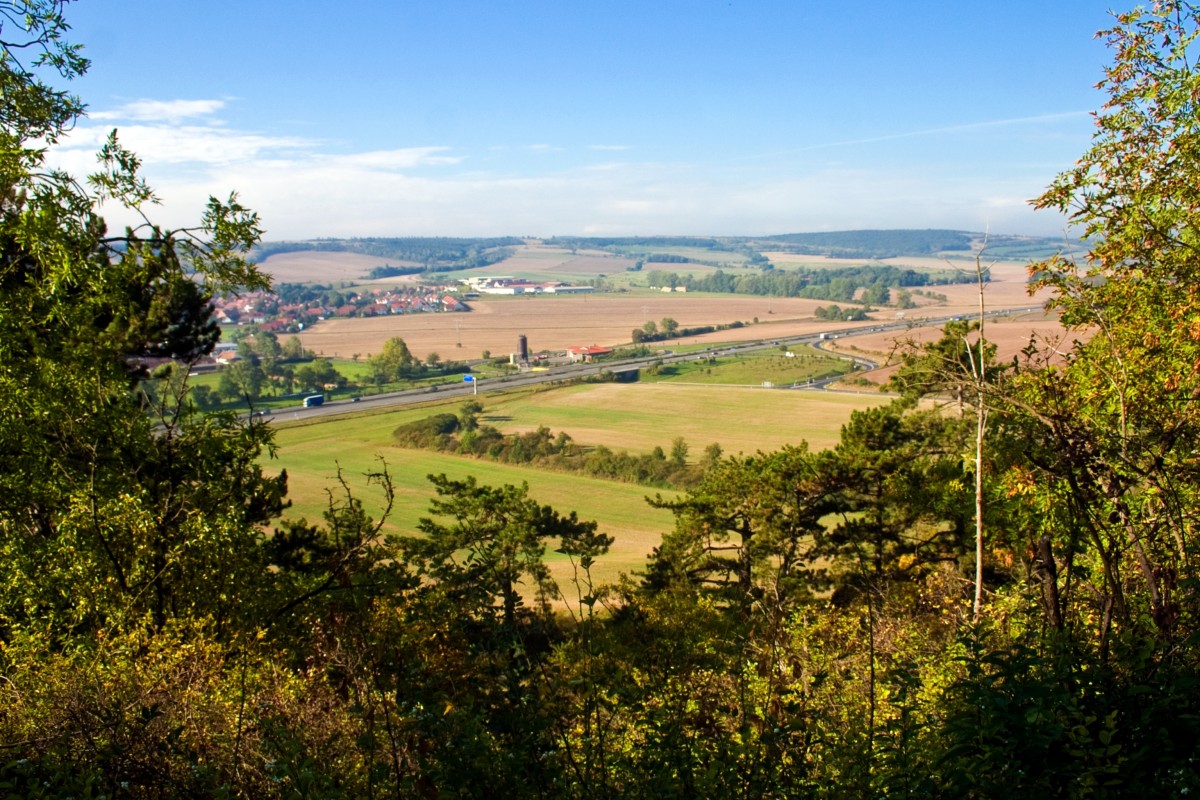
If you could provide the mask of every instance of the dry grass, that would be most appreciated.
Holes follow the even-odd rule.
[[[568,249],[546,245],[534,244],[517,247],[513,256],[500,263],[481,269],[467,270],[471,274],[518,275],[553,277],[557,276],[565,278],[573,276],[590,277],[621,272],[634,264],[634,259],[596,251],[580,251],[572,252]]]

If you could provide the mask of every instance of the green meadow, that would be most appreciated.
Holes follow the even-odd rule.
[[[428,515],[429,502],[435,494],[426,476],[441,473],[459,480],[473,474],[480,483],[492,485],[528,483],[530,496],[565,513],[575,510],[581,518],[599,521],[601,529],[615,537],[614,546],[595,572],[598,579],[615,580],[622,571],[636,570],[672,523],[671,513],[650,507],[644,498],[657,492],[646,487],[426,451],[399,448],[391,443],[392,431],[402,422],[435,412],[429,406],[416,413],[410,411],[364,416],[340,417],[318,424],[278,428],[276,438],[277,454],[266,466],[270,469],[286,468],[293,505],[287,515],[319,520],[332,495],[339,502],[345,497],[338,480],[338,473],[374,517],[381,515],[384,503],[383,491],[368,481],[367,474],[387,467],[396,497],[386,530],[396,533],[415,533],[419,518]],[[561,581],[570,567],[555,553],[547,557]]]
[[[806,345],[796,345],[786,350],[763,351],[731,357],[709,359],[698,356],[696,360],[662,366],[658,374],[648,379],[653,380],[723,385],[760,386],[766,383],[781,387],[797,384],[845,373],[849,366],[847,359],[829,355]]]
[[[432,452],[401,448],[393,444],[392,431],[401,424],[442,412],[455,412],[463,401],[445,399],[414,408],[339,416],[313,422],[289,423],[284,415],[274,417],[277,451],[267,468],[287,470],[292,501],[289,516],[319,520],[331,493],[342,500],[337,471],[374,517],[383,511],[383,493],[365,477],[386,463],[396,495],[387,530],[412,534],[434,494],[426,475],[441,473],[460,479],[472,474],[482,483],[494,485],[528,483],[531,497],[562,512],[576,511],[581,518],[594,520],[617,541],[596,574],[606,580],[640,567],[649,551],[673,524],[671,513],[650,507],[644,499],[658,490],[642,486]],[[507,433],[543,427],[566,432],[579,444],[645,453],[657,446],[667,449],[680,436],[689,444],[692,459],[698,458],[709,444],[718,443],[726,454],[764,452],[806,440],[815,449],[833,446],[853,410],[887,402],[884,396],[719,386],[661,383],[587,384],[477,396],[484,407],[481,420]],[[555,568],[562,578],[568,565],[558,563]]]

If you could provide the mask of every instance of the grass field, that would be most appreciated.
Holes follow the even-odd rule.
[[[664,366],[661,373],[651,380],[723,385],[760,386],[768,382],[779,388],[846,372],[849,366],[847,360],[820,352],[806,345],[798,345],[789,349],[790,357],[780,350],[753,353],[732,358],[719,357],[711,360],[707,358]]]
[[[835,445],[841,429],[853,410],[888,402],[883,395],[801,391],[724,386],[696,386],[661,382],[655,383],[577,385],[539,393],[477,398],[484,404],[483,420],[506,432],[531,430],[543,425],[555,432],[566,431],[580,445],[600,444],[637,453],[650,452],[656,445],[668,450],[674,438],[683,437],[696,458],[708,444],[718,443],[727,454],[768,451],[806,439],[815,450]]]
[[[290,425],[281,417],[275,419],[278,456],[266,466],[287,469],[293,506],[289,516],[319,519],[326,505],[326,490],[335,487],[338,467],[371,514],[379,515],[383,497],[376,487],[367,487],[364,475],[379,468],[379,456],[386,460],[397,494],[389,531],[410,533],[427,510],[434,492],[424,476],[440,472],[456,479],[471,475],[486,484],[528,483],[532,497],[563,512],[576,511],[582,518],[596,520],[616,541],[597,574],[607,580],[640,567],[647,553],[674,524],[670,513],[649,507],[643,499],[657,491],[640,486],[396,447],[391,432],[400,424],[443,411],[456,411],[461,402],[457,400],[395,411],[339,417],[317,423]],[[852,410],[887,401],[883,396],[644,383],[640,384],[592,384],[477,398],[484,403],[483,421],[509,433],[543,426],[570,434],[578,443],[646,453],[658,445],[668,449],[676,437],[685,438],[695,459],[714,441],[730,454],[771,450],[806,439],[816,449],[832,446]],[[552,564],[561,579],[566,564]]]
[[[418,520],[428,514],[428,505],[435,493],[425,476],[442,473],[459,480],[473,474],[481,483],[492,485],[528,483],[531,497],[564,513],[574,510],[584,519],[599,521],[601,529],[616,538],[613,547],[595,572],[603,580],[615,580],[621,572],[635,570],[674,522],[671,513],[649,507],[644,499],[656,491],[639,486],[398,447],[391,444],[391,433],[399,423],[434,413],[430,408],[374,415],[343,417],[313,425],[283,427],[277,431],[278,457],[267,464],[268,469],[287,469],[293,506],[287,515],[318,520],[327,505],[327,490],[336,489],[338,469],[369,512],[378,518],[384,499],[378,487],[368,486],[365,474],[381,469],[380,457],[386,461],[395,489],[395,504],[387,529],[398,534],[415,533]],[[560,555],[550,553],[547,558],[560,581],[565,578],[568,566]]]
[[[679,245],[661,246],[646,244],[642,245],[619,247],[620,251],[633,257],[643,257],[653,255],[665,255],[678,256],[695,260],[737,265],[745,262],[747,258],[745,254],[727,250],[712,250],[702,247],[691,247]],[[686,268],[695,264],[645,261],[643,271],[655,270],[672,271],[677,267]]]

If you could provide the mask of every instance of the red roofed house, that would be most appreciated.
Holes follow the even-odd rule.
[[[585,362],[590,362],[596,357],[611,354],[613,349],[593,345],[591,346],[580,346],[568,347],[566,352],[572,363]]]

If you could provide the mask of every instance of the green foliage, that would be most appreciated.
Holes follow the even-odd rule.
[[[650,454],[639,456],[624,452],[615,452],[604,446],[584,448],[576,444],[566,432],[553,433],[545,425],[526,433],[504,434],[490,426],[478,424],[477,417],[483,406],[468,400],[459,416],[445,413],[404,424],[393,431],[396,442],[401,446],[454,452],[506,463],[529,464],[549,469],[571,471],[604,478],[661,487],[687,486],[696,483],[706,466],[687,464],[688,444],[680,437],[672,441],[671,458],[658,446]]]
[[[262,259],[278,253],[315,251],[320,252],[350,252],[387,259],[414,261],[424,265],[424,270],[445,271],[483,266],[503,260],[511,254],[511,247],[523,244],[523,240],[512,237],[503,237],[478,239],[445,237],[412,237],[390,238],[367,237],[351,239],[323,239],[301,242],[277,242],[260,245],[255,251],[255,257]],[[389,277],[401,274],[410,274],[406,268],[385,267],[375,268],[384,271],[371,277]]]
[[[540,610],[544,614],[549,600],[559,594],[543,560],[547,542],[554,539],[571,552],[593,552],[571,546],[577,541],[595,542],[596,523],[579,521],[574,513],[563,517],[548,506],[540,505],[527,497],[527,487],[506,486],[498,488],[479,486],[473,478],[457,482],[442,476],[429,476],[440,498],[430,505],[433,514],[454,520],[450,525],[426,517],[418,526],[425,537],[410,537],[403,542],[404,552],[419,576],[432,582],[431,590],[451,593],[458,598],[464,612],[489,618],[498,599],[502,625],[513,635],[525,600],[517,586],[528,580]]]
[[[790,245],[793,252],[809,253],[850,258],[885,258],[903,255],[932,255],[944,251],[968,251],[972,245],[970,235],[962,231],[940,230],[859,230],[857,231],[800,233],[767,237],[768,241]]]
[[[869,319],[865,310],[861,308],[850,309],[841,307],[837,305],[827,306],[820,306],[815,310],[814,315],[818,320],[837,321],[861,321]]]
[[[398,381],[409,377],[419,365],[419,361],[412,354],[403,340],[397,337],[392,337],[385,341],[379,353],[368,360],[376,382],[380,384]]]
[[[980,379],[986,384],[995,383],[1004,369],[994,363],[996,348],[993,343],[980,339],[978,321],[952,320],[944,325],[942,337],[934,342],[904,347],[901,355],[900,366],[889,382],[889,387],[910,398],[917,398],[938,393],[951,393],[960,404],[977,402],[972,390]]]
[[[313,359],[311,362],[297,366],[293,372],[294,380],[300,391],[318,391],[330,384],[343,387],[347,382],[347,378],[339,372],[329,359]]]
[[[442,449],[451,444],[449,436],[460,428],[460,419],[451,413],[443,413],[399,426],[393,433],[397,441],[401,446]]]

